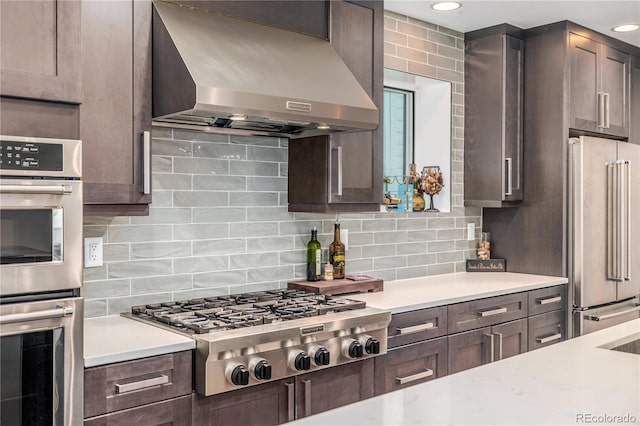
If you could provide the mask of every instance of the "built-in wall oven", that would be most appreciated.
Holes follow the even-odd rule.
[[[81,143],[76,140],[50,139],[8,136],[0,136],[0,425],[73,425],[82,423],[82,388],[83,380],[82,335],[83,303],[79,293],[82,282],[82,212]]]

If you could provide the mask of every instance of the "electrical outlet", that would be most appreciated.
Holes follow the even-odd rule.
[[[85,242],[84,247],[85,251],[84,264],[85,267],[99,267],[103,265],[103,237],[95,237],[93,238],[85,238],[84,241]]]
[[[340,238],[343,243],[345,246],[345,252],[348,251],[348,231],[347,229],[343,229],[342,231],[341,229],[341,234]]]
[[[475,240],[475,224],[473,223],[468,223],[467,226],[467,239],[468,241],[472,241]]]

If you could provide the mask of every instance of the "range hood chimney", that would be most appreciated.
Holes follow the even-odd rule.
[[[379,112],[373,102],[331,45],[323,39],[168,2],[155,0],[154,5],[153,34],[153,110],[154,122],[199,128],[203,130],[294,138],[312,136],[334,132],[376,129],[379,121]]]

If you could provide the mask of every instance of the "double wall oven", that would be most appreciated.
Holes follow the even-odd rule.
[[[82,331],[83,305],[79,293],[82,282],[82,212],[81,143],[77,140],[49,139],[0,135],[0,425],[73,425],[82,423]]]

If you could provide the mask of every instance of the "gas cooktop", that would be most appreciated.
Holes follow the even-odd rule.
[[[339,297],[326,296],[297,290],[273,290],[269,291],[249,293],[227,296],[210,297],[189,300],[137,306],[132,306],[131,313],[141,319],[160,322],[188,334],[195,333],[200,334],[224,331],[228,330],[327,314],[332,313],[365,308],[366,303]]]
[[[311,371],[334,366],[386,353],[387,327],[390,321],[390,312],[365,306],[365,302],[342,297],[320,295],[298,290],[280,289],[265,291],[135,306],[125,316],[192,337],[196,341],[195,370],[196,390],[203,395],[211,395]]]

